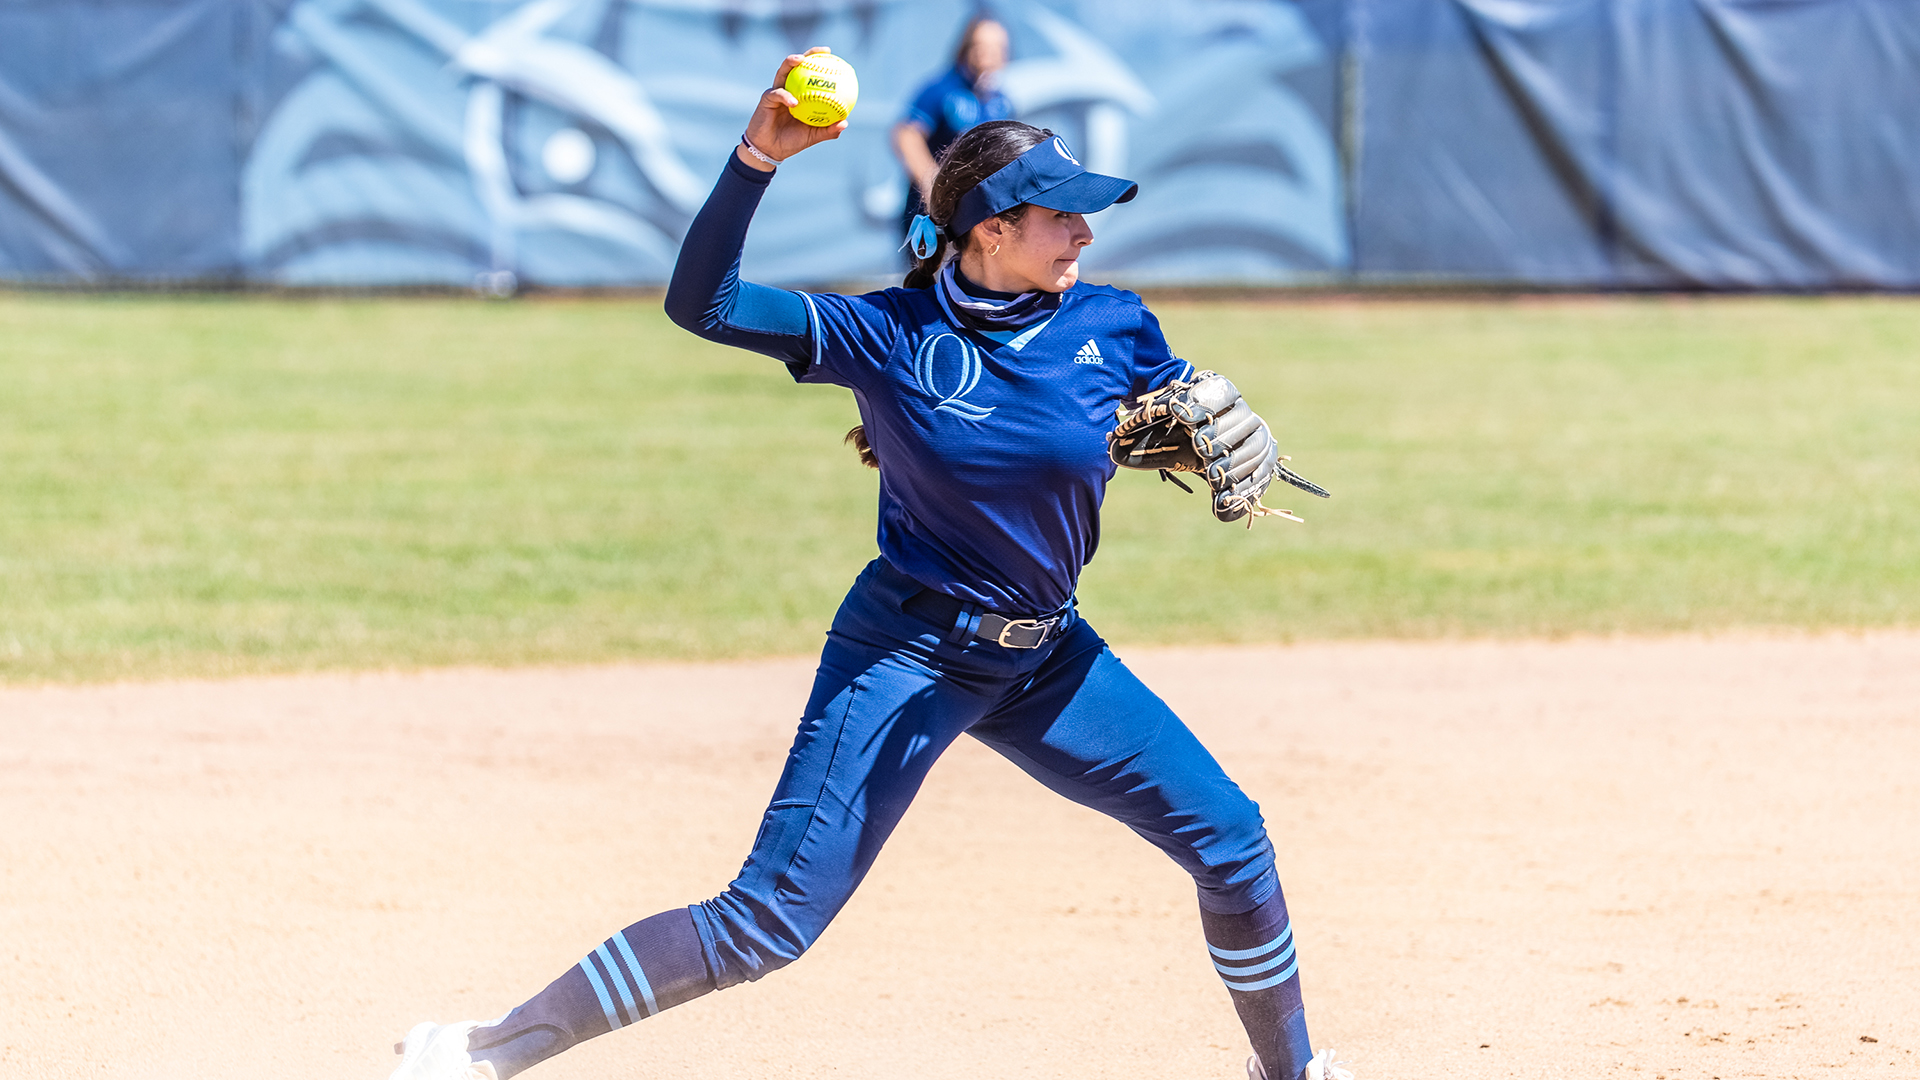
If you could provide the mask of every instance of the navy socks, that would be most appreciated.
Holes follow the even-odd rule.
[[[1270,1080],[1298,1080],[1313,1054],[1305,1020],[1293,937],[1282,894],[1277,889],[1269,900],[1248,913],[1224,915],[1202,910],[1202,923],[1212,962],[1225,983],[1254,1050],[1259,1057]]]
[[[688,909],[676,909],[644,919],[606,940],[583,960],[497,1023],[476,1028],[468,1040],[472,1058],[489,1061],[503,1080],[588,1039],[617,1029],[711,991],[715,987],[706,965],[703,948]]]
[[[581,1042],[631,1024],[716,989],[690,912],[677,908],[640,921],[603,942],[585,958],[499,1022],[477,1028],[468,1039],[472,1058],[492,1063],[501,1080],[506,1080]],[[1271,1080],[1298,1080],[1312,1055],[1303,1008],[1292,933],[1282,895],[1278,891],[1254,911],[1226,916],[1201,909],[1202,923],[1213,964],[1224,981],[1254,1049]]]

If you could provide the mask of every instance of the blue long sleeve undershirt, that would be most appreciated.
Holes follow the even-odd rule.
[[[677,325],[708,340],[755,351],[784,362],[798,376],[812,360],[813,338],[808,306],[797,292],[741,281],[738,272],[747,229],[773,174],[749,168],[730,152],[720,180],[687,231],[665,299],[665,311]]]

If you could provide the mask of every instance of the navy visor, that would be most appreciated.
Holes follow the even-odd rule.
[[[1132,181],[1087,171],[1058,136],[1050,137],[979,183],[961,198],[953,219],[945,228],[949,239],[958,239],[980,222],[1025,203],[1071,213],[1093,213],[1117,203],[1130,201],[1137,194],[1138,185]]]

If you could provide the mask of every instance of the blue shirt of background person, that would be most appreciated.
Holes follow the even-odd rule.
[[[893,129],[894,149],[912,182],[903,216],[903,224],[924,207],[941,154],[963,132],[981,122],[1013,118],[1013,103],[994,86],[1009,57],[1009,36],[1004,26],[991,18],[977,17],[967,24],[956,47],[953,66],[918,92],[902,120]]]
[[[925,130],[929,149],[935,160],[959,134],[982,121],[1012,118],[1013,109],[1009,98],[996,88],[983,85],[965,67],[957,65],[924,87],[908,109],[905,119]]]

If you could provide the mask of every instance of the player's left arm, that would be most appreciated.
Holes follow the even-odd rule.
[[[1174,355],[1155,315],[1142,304],[1137,307],[1140,324],[1134,335],[1132,383],[1129,400],[1134,400],[1177,379],[1191,379],[1195,370],[1190,363]]]
[[[1287,469],[1267,422],[1252,409],[1229,379],[1212,371],[1196,371],[1188,363],[1173,356],[1152,313],[1141,308],[1142,326],[1136,338],[1134,403],[1118,406],[1115,429],[1108,434],[1111,459],[1119,466],[1159,471],[1165,479],[1175,472],[1193,472],[1204,477],[1213,493],[1212,509],[1218,520],[1227,521],[1270,515],[1301,521],[1292,511],[1266,507],[1260,500],[1276,477],[1324,498],[1331,494]]]

